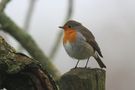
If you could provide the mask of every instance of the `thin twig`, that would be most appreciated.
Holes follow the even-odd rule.
[[[59,48],[61,43],[59,42],[61,42],[62,32],[59,32],[56,39],[53,47],[49,56],[49,59],[50,57],[52,61],[55,56]],[[73,12],[73,8],[74,4],[73,1],[75,0],[68,0],[68,8],[65,20],[64,19],[64,23],[69,20],[72,16]]]
[[[30,24],[33,14],[34,8],[35,8],[36,0],[30,0],[29,5],[29,6],[26,16],[24,24],[24,30],[27,31],[29,30]]]
[[[23,30],[27,32],[29,31],[29,29],[31,21],[33,14],[34,9],[36,2],[36,0],[30,0],[29,3],[28,11],[27,11],[24,23]],[[19,51],[23,50],[23,49],[19,44],[18,49]]]

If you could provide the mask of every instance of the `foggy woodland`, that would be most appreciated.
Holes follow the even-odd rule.
[[[13,47],[15,48],[17,52],[21,52],[32,58],[38,60],[47,70],[51,75],[54,80],[56,80],[65,73],[69,71],[74,67],[77,61],[69,57],[65,51],[62,44],[63,31],[60,29],[58,27],[63,25],[66,21],[71,20],[76,20],[80,22],[89,29],[94,35],[101,49],[103,56],[102,61],[107,65],[106,74],[106,84],[105,86],[106,90],[135,90],[135,84],[134,86],[135,76],[135,71],[134,73],[135,65],[135,60],[134,62],[135,54],[135,35],[135,24],[134,26],[135,20],[135,1],[131,0],[57,0],[59,1],[51,0],[0,0],[0,35]],[[100,68],[92,57],[89,62],[88,67],[95,68]],[[86,60],[79,62],[79,67],[84,67]],[[6,26],[8,22],[9,27]],[[7,28],[2,28],[5,26]],[[1,2],[4,1],[2,4]]]

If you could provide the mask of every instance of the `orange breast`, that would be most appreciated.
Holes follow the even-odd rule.
[[[69,30],[64,30],[64,37],[63,42],[66,43],[68,41],[72,43],[73,42],[76,40],[76,35],[77,35],[76,31],[72,29],[67,29]]]

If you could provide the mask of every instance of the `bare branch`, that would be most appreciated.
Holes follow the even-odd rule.
[[[36,0],[30,0],[29,3],[28,11],[27,12],[24,24],[24,30],[27,31],[29,30],[31,20],[34,9],[36,2]]]
[[[6,8],[6,6],[9,2],[11,0],[0,0],[0,13],[3,13],[5,8]],[[2,35],[7,39],[8,39],[7,35],[5,33],[1,32],[0,31],[0,35]],[[0,25],[0,30],[4,29],[3,28],[1,24]]]
[[[29,3],[28,11],[27,11],[25,19],[24,24],[23,30],[27,32],[29,31],[30,24],[33,14],[34,9],[36,2],[36,0],[30,0]],[[19,44],[18,49],[19,51],[23,50],[23,49]]]
[[[61,39],[62,35],[62,32],[59,32],[55,41],[54,45],[52,49],[49,57],[52,59],[55,57],[56,53],[58,50],[60,46]],[[68,8],[65,20],[64,19],[64,23],[69,20],[72,16],[73,12],[73,7],[74,5],[73,0],[68,0]]]
[[[4,8],[5,10],[6,4],[11,0],[1,0],[0,5],[0,13],[3,12]]]
[[[13,36],[17,41],[18,39],[18,41],[29,53],[33,58],[41,62],[46,69],[51,73],[54,78],[58,78],[59,77],[59,73],[55,66],[53,65],[46,55],[45,56],[42,50],[41,50],[29,34],[25,32],[12,21],[5,13],[1,13],[0,16],[0,23],[2,26],[3,27],[3,31],[7,32],[8,33]]]

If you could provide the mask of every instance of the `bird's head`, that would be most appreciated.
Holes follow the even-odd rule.
[[[81,23],[78,22],[73,20],[71,20],[67,21],[64,25],[65,26],[59,26],[59,28],[61,28],[65,30],[66,32],[66,30],[75,29],[75,27],[80,26],[81,26]]]

